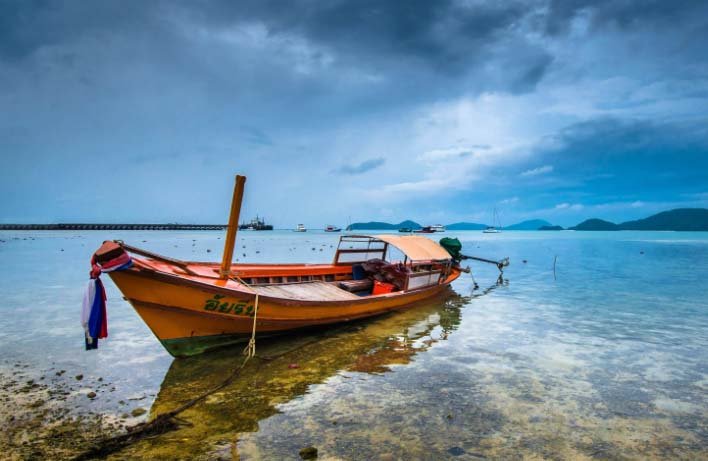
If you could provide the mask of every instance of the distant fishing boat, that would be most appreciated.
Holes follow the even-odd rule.
[[[445,232],[446,230],[444,226],[440,224],[436,224],[429,227],[436,232]]]
[[[245,177],[237,176],[222,262],[191,262],[174,259],[131,246],[121,241],[107,241],[94,255],[92,269],[107,271],[119,289],[170,354],[177,357],[195,355],[213,348],[244,341],[251,337],[284,333],[302,328],[334,324],[368,317],[403,308],[447,290],[450,283],[459,277],[461,270],[446,248],[423,236],[378,235],[374,236],[342,235],[332,262],[319,264],[232,264],[232,259]],[[387,261],[389,249],[395,247],[405,256],[402,261]]]
[[[398,232],[405,233],[411,233],[413,230],[410,228],[400,228],[399,227]]]
[[[274,230],[272,225],[265,224],[265,221],[257,216],[253,219],[252,219],[250,223],[246,223],[239,225],[239,230],[252,230],[257,231]]]
[[[341,232],[342,229],[336,226],[331,225],[327,225],[324,230],[326,231],[324,232]]]
[[[494,208],[493,213],[493,221],[492,226],[488,226],[481,232],[486,233],[500,233],[502,232],[501,227],[500,221],[499,221],[497,213],[496,208]]]
[[[306,232],[307,230],[304,224],[298,224],[296,228],[292,230],[295,232]]]
[[[412,231],[418,233],[433,233],[437,232],[431,227],[433,226],[425,226],[420,229]]]

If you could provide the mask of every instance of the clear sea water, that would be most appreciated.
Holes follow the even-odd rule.
[[[321,459],[708,459],[708,233],[638,232],[514,232],[493,234],[450,232],[433,237],[458,236],[466,253],[490,258],[510,257],[511,265],[498,285],[496,267],[470,262],[479,290],[474,290],[470,274],[457,279],[449,296],[400,312],[320,333],[259,343],[259,359],[252,360],[235,383],[182,415],[192,425],[130,447],[113,457],[275,459],[297,459],[301,447],[316,446]],[[92,412],[119,417],[141,405],[152,415],[171,409],[219,381],[241,361],[240,347],[186,360],[172,360],[107,277],[103,277],[108,293],[109,336],[96,351],[84,351],[79,315],[91,255],[104,239],[118,239],[170,256],[193,260],[218,260],[223,244],[222,232],[0,232],[0,372],[7,374],[22,370],[23,376],[63,385],[70,389],[64,404],[77,414]],[[243,262],[329,262],[339,235],[320,232],[239,232],[236,255]],[[91,390],[98,394],[94,400],[85,397]]]

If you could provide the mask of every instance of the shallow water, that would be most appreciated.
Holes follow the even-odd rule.
[[[465,253],[488,257],[511,257],[504,283],[496,285],[496,268],[471,262],[478,291],[469,275],[461,277],[447,296],[401,312],[307,336],[258,343],[259,359],[252,360],[233,384],[181,415],[191,425],[130,447],[112,457],[294,459],[302,447],[317,446],[321,459],[586,459],[708,458],[708,233],[619,232],[507,232],[500,234],[447,232],[463,241]],[[78,415],[98,413],[131,423],[173,408],[215,384],[241,362],[241,347],[176,362],[167,354],[106,276],[110,339],[101,342],[98,351],[84,352],[79,315],[90,255],[105,238],[121,238],[134,245],[184,259],[215,260],[221,255],[222,232],[0,232],[0,372],[18,381],[32,379],[66,390],[58,404]],[[240,232],[235,255],[242,261],[285,262],[330,261],[338,234],[275,232]],[[137,406],[150,410],[147,416],[127,417]]]

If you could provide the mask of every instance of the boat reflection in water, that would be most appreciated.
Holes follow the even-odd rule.
[[[441,297],[433,298],[416,307],[363,322],[354,323],[323,333],[314,333],[258,342],[256,358],[250,360],[233,383],[180,415],[185,424],[179,429],[154,439],[145,440],[123,451],[125,455],[147,457],[191,459],[198,456],[238,459],[238,443],[242,434],[259,431],[259,422],[279,412],[278,406],[305,394],[310,386],[342,373],[387,373],[392,365],[408,364],[413,356],[426,350],[438,341],[445,340],[460,322],[460,307],[470,300],[448,290]],[[175,408],[220,383],[242,361],[241,346],[217,351],[199,357],[175,360],[168,371],[151,411],[151,418]]]

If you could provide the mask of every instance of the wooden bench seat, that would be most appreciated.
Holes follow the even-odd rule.
[[[318,281],[312,282],[256,286],[250,287],[263,296],[297,300],[326,301],[338,301],[343,300],[358,299],[358,296],[339,288],[332,283]]]

